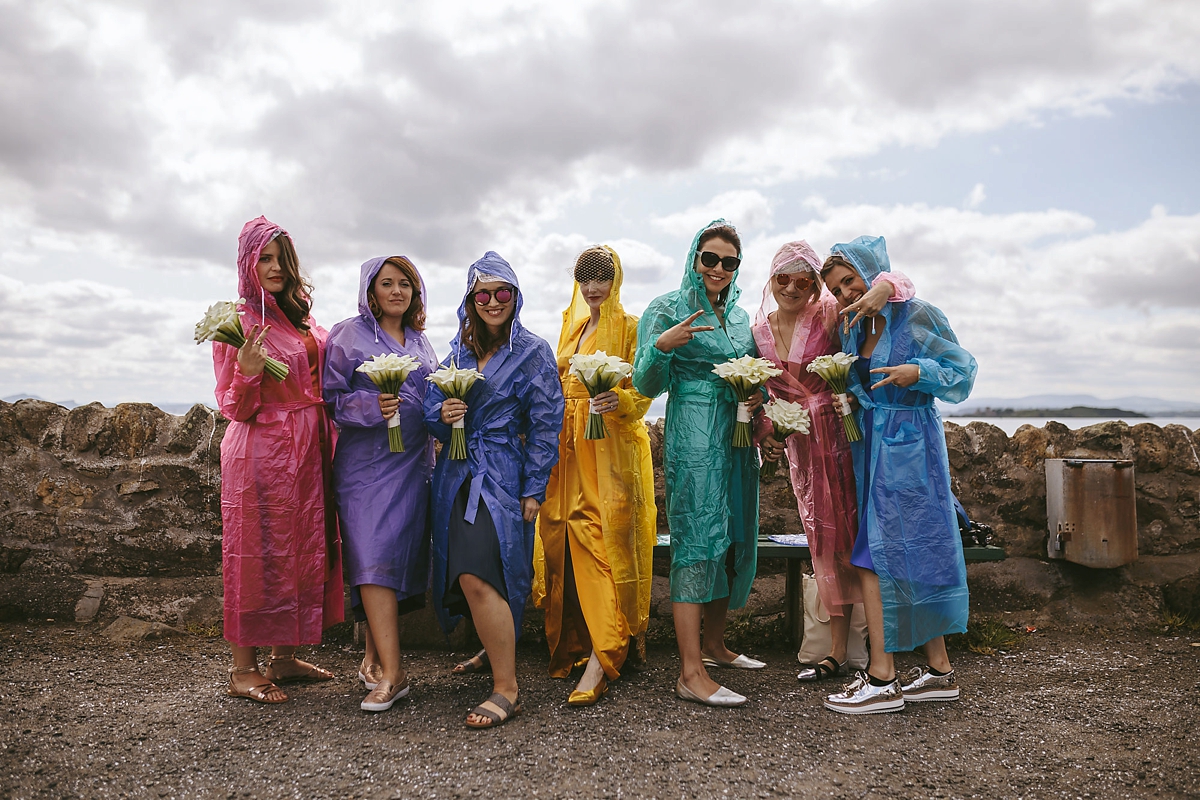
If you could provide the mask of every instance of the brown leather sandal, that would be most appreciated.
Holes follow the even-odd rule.
[[[490,661],[484,648],[471,658],[457,664],[452,668],[451,672],[456,675],[469,674],[486,670],[490,671]]]
[[[287,675],[278,675],[275,668],[275,663],[287,661],[300,662],[293,653],[288,656],[271,655],[264,676],[269,680],[279,684],[306,682],[321,682],[331,680],[335,677],[332,672],[311,664],[303,672]]]
[[[494,693],[483,702],[490,702],[500,710],[503,716],[499,716],[494,712],[484,707],[482,703],[474,708],[470,713],[466,722],[467,727],[478,729],[496,727],[502,725],[511,719],[519,715],[521,709],[519,701],[515,703],[511,702],[503,695],[499,693]],[[473,723],[468,720],[471,715],[485,717],[488,721],[483,724]]]
[[[243,697],[263,704],[279,704],[288,702],[289,698],[287,694],[270,680],[264,677],[264,683],[259,683],[245,689],[239,689],[235,684],[233,678],[234,674],[249,674],[258,672],[258,666],[233,667],[229,668],[229,685],[227,689],[228,697]]]

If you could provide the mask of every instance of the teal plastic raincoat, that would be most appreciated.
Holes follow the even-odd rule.
[[[736,272],[728,290],[724,330],[717,319],[694,264],[700,237],[708,228],[728,224],[718,219],[697,233],[686,256],[680,289],[654,299],[640,319],[633,379],[635,389],[649,398],[668,392],[664,447],[666,507],[672,547],[671,594],[672,602],[703,603],[728,596],[730,609],[745,606],[756,571],[758,525],[759,473],[757,447],[733,448],[731,444],[737,399],[728,384],[711,371],[716,364],[757,352],[747,312],[736,304],[739,294]],[[693,340],[667,354],[655,348],[659,335],[701,309],[706,312],[692,324],[714,326],[715,330],[697,333]]]

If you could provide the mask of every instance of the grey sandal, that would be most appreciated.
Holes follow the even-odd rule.
[[[497,716],[496,713],[486,708],[481,704],[475,707],[470,714],[487,718],[488,722],[484,724],[474,724],[468,721],[464,724],[468,727],[478,729],[496,727],[502,725],[519,714],[521,709],[519,701],[514,704],[500,693],[493,693],[485,702],[491,703],[500,709],[504,716]]]

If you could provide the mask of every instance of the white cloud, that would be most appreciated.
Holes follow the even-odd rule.
[[[751,231],[770,227],[772,220],[771,201],[757,190],[733,190],[718,195],[705,204],[691,207],[683,211],[656,218],[652,221],[658,228],[672,235],[692,237],[700,228],[715,219],[723,218],[735,223],[740,230]]]
[[[964,206],[968,208],[975,209],[979,208],[986,199],[986,193],[984,184],[978,182],[972,189],[964,200]]]

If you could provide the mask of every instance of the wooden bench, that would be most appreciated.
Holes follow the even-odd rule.
[[[758,558],[786,558],[785,601],[785,627],[794,646],[799,646],[803,633],[803,596],[801,575],[803,563],[811,561],[809,547],[780,544],[764,536],[758,539]],[[965,561],[972,562],[1005,560],[1007,552],[1001,547],[995,546],[981,547],[963,547]],[[659,534],[653,554],[670,557],[670,539],[668,534]]]

